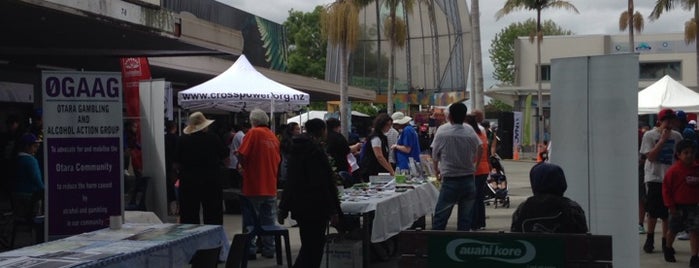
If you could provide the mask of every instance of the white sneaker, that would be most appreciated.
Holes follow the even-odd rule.
[[[690,238],[689,239],[689,235],[686,231],[682,231],[680,232],[676,235],[676,239],[681,240],[689,240]]]

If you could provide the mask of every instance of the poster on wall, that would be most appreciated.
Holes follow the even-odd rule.
[[[122,86],[120,73],[46,71],[42,73],[42,88],[44,119],[44,145],[46,193],[46,224],[49,237],[71,235],[109,227],[109,216],[122,214],[123,202],[122,176],[123,172],[122,142]]]

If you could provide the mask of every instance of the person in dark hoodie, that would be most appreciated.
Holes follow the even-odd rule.
[[[587,233],[588,231],[585,214],[581,207],[574,201],[563,196],[567,188],[567,185],[564,173],[561,167],[554,164],[542,162],[534,166],[530,172],[530,180],[532,189],[534,196],[530,197],[516,209],[512,217],[511,232],[518,232],[561,233]]]
[[[324,149],[321,145],[321,141],[326,135],[326,126],[324,121],[320,119],[311,119],[305,123],[306,133],[293,137],[288,162],[288,180],[279,205],[278,221],[281,225],[291,211],[291,218],[297,221],[299,228],[301,247],[293,267],[299,268],[314,267],[320,267],[325,239],[325,233],[329,219],[336,224],[340,210],[340,203],[336,183],[336,178]]]

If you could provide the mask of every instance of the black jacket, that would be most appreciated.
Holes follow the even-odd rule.
[[[584,212],[580,206],[574,201],[568,198],[562,196],[551,194],[539,194],[528,198],[525,202],[521,204],[513,214],[512,219],[511,232],[561,233],[587,233],[588,229]]]
[[[364,143],[363,151],[359,165],[361,169],[361,176],[364,181],[368,183],[370,175],[378,175],[379,173],[388,172],[378,161],[371,144],[371,140],[375,137],[379,137],[381,141],[381,148],[382,154],[388,162],[388,154],[389,150],[388,145],[387,138],[385,135],[381,135],[373,134],[367,138],[365,145]]]
[[[288,163],[288,179],[286,187],[282,194],[282,199],[279,206],[280,210],[286,211],[290,211],[293,219],[307,219],[318,218],[329,219],[331,215],[338,214],[340,211],[339,207],[340,203],[336,183],[336,176],[331,167],[327,156],[320,144],[315,139],[305,134],[294,136],[289,156]]]
[[[333,157],[335,163],[334,164],[336,168],[335,172],[345,171],[350,173],[350,168],[347,160],[347,156],[350,152],[349,146],[347,141],[345,137],[341,134],[331,130],[327,134],[327,152],[329,156]]]

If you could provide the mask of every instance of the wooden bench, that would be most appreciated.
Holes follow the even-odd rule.
[[[470,267],[517,267],[548,268],[557,267],[576,268],[580,267],[593,268],[612,267],[612,237],[607,235],[575,234],[504,233],[441,231],[414,230],[401,232],[398,236],[400,258],[398,267],[445,267],[462,267],[466,264]]]

